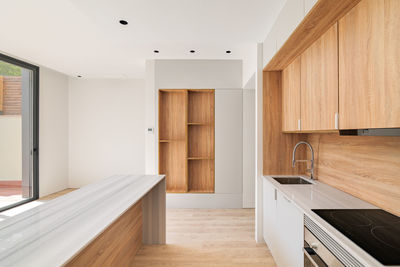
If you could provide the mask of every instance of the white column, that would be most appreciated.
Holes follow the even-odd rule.
[[[262,206],[263,202],[262,195],[262,186],[263,164],[263,44],[258,42],[257,47],[257,67],[255,79],[256,86],[256,106],[255,104],[256,111],[256,146],[255,150],[256,156],[256,162],[255,166],[256,170],[256,195],[255,218],[255,236],[256,242],[263,242],[263,220],[262,212],[263,208]]]
[[[146,104],[145,117],[146,125],[144,131],[146,131],[145,142],[145,174],[158,174],[157,153],[158,146],[157,139],[158,141],[157,112],[157,94],[155,79],[155,60],[146,60],[146,85],[145,100]]]

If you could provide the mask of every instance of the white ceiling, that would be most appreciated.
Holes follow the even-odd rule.
[[[255,43],[263,41],[286,0],[0,0],[1,11],[0,20],[0,51],[19,57],[73,76],[80,75],[87,77],[121,77],[140,78],[144,77],[145,59],[245,59],[254,55]],[[126,26],[122,26],[118,22],[122,18],[130,23]],[[160,54],[153,54],[154,49],[160,50]],[[196,50],[195,55],[188,52],[192,49]],[[226,54],[225,50],[232,50],[232,54]]]

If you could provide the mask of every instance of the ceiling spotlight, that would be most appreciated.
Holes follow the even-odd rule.
[[[153,52],[157,54],[159,53],[159,50],[154,50]]]
[[[227,50],[226,53],[229,54],[232,52],[229,50]]]
[[[128,22],[125,20],[119,20],[119,23],[122,25],[128,25]]]
[[[190,50],[190,53],[195,53],[195,50]]]

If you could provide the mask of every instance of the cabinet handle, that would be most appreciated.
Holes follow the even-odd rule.
[[[300,132],[301,128],[301,119],[298,119],[298,129]]]
[[[277,189],[274,189],[274,197],[276,201],[277,199]]]
[[[336,111],[335,114],[335,129],[339,129],[339,115]]]

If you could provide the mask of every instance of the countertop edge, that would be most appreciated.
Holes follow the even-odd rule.
[[[322,183],[317,180],[311,180],[307,177],[303,175],[263,175],[263,178],[269,182],[284,195],[291,200],[293,204],[297,207],[308,217],[337,242],[363,264],[366,266],[384,266],[374,258],[348,238],[312,211],[314,208],[309,206],[305,203],[300,203],[295,196],[299,192],[293,193],[290,189],[303,187],[316,186],[324,187],[346,197],[354,200],[360,204],[365,204],[364,209],[378,209],[378,207],[366,202],[351,195],[326,184]],[[313,185],[283,185],[274,180],[272,177],[301,177],[311,182]],[[341,201],[331,196],[325,192],[319,192],[322,194],[330,201],[334,201],[340,205]],[[349,207],[337,207],[340,208],[351,208]],[[347,202],[345,206],[349,206]],[[325,207],[317,207],[321,209]]]

